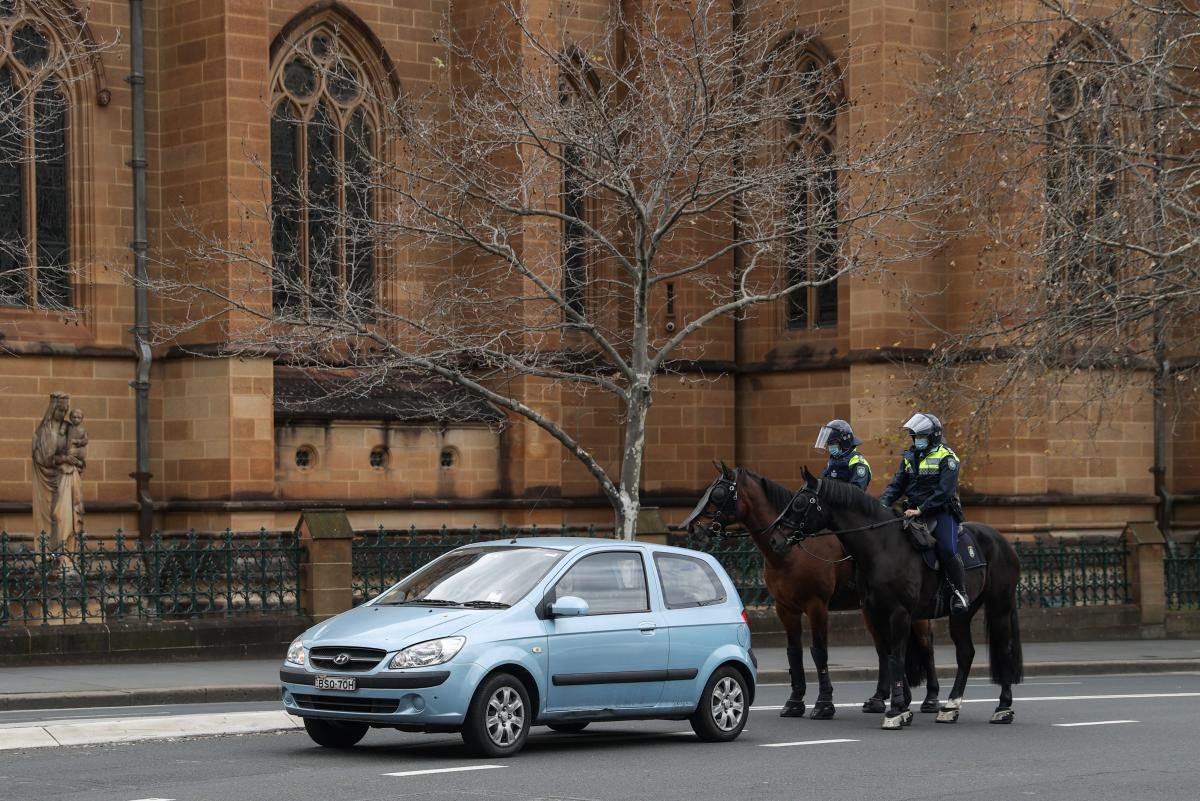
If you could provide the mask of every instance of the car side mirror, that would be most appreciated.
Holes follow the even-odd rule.
[[[565,596],[560,598],[550,605],[549,610],[550,617],[570,617],[587,615],[589,611],[589,605],[585,600],[576,596]]]

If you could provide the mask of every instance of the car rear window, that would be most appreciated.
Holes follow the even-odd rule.
[[[655,553],[655,562],[660,579],[665,603],[668,608],[683,608],[712,605],[722,603],[726,600],[726,592],[723,584],[711,566],[702,560],[681,555]]]

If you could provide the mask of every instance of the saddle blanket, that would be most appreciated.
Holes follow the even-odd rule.
[[[959,525],[959,533],[957,550],[966,570],[978,569],[987,565],[982,552],[975,542],[973,533],[969,527],[970,524]],[[921,551],[926,563],[931,570],[938,570],[937,554],[936,549]]]

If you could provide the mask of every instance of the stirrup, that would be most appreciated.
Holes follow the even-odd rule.
[[[964,592],[956,588],[952,588],[951,593],[951,613],[965,612],[969,606],[969,602]]]

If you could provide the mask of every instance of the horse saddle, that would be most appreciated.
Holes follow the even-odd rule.
[[[980,549],[977,545],[971,530],[968,526],[964,525],[959,527],[957,550],[966,571],[983,567],[987,564]],[[937,551],[931,548],[922,551],[922,555],[927,566],[932,570],[938,570]]]
[[[927,552],[937,544],[932,532],[937,524],[936,520],[929,522],[915,518],[902,518],[902,527],[908,534],[913,545],[917,550]]]

